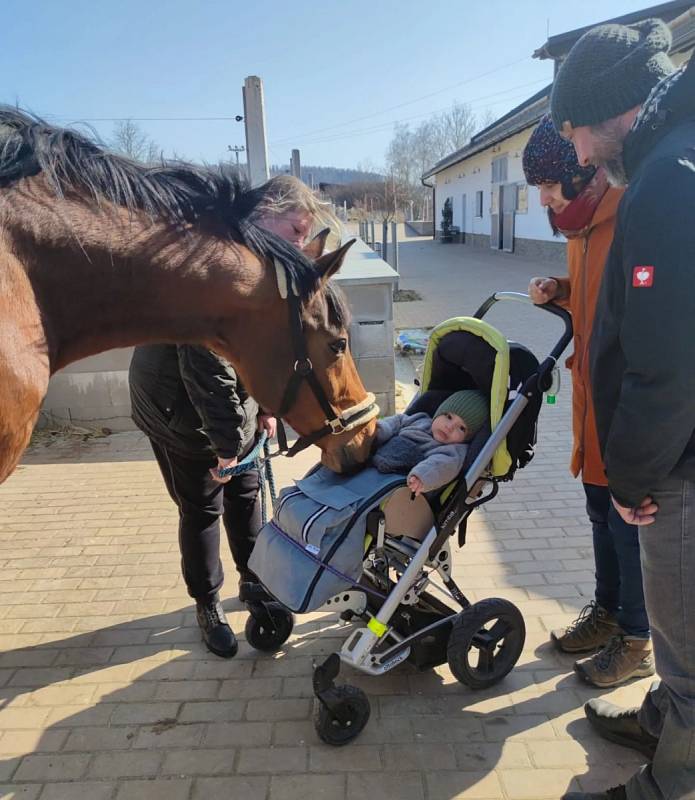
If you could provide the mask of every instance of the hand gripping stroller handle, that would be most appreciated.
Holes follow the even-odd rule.
[[[492,306],[501,301],[510,301],[522,303],[548,312],[560,318],[564,324],[564,332],[551,351],[546,360],[550,359],[556,362],[572,340],[573,334],[572,317],[568,311],[552,302],[538,306],[532,302],[528,294],[516,292],[496,292],[484,301],[473,316],[478,319],[483,319]]]

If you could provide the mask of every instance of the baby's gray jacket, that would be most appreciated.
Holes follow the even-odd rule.
[[[378,421],[376,436],[377,447],[380,447],[396,436],[402,437],[411,447],[415,446],[419,452],[421,460],[408,472],[408,477],[414,475],[423,482],[424,491],[430,491],[443,486],[455,478],[463,466],[468,448],[468,444],[444,444],[435,440],[431,432],[432,418],[423,412],[412,415],[401,414],[384,418]]]

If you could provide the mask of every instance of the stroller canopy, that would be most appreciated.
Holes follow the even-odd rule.
[[[480,390],[489,399],[490,415],[490,426],[493,431],[502,417],[509,394],[510,364],[510,350],[508,340],[491,325],[482,320],[470,317],[455,317],[442,322],[432,330],[423,366],[421,392],[439,389],[455,390],[473,388]],[[495,451],[491,464],[491,472],[496,477],[507,476],[512,466],[512,459],[505,439]]]

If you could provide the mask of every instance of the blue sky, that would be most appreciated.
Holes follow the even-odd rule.
[[[245,75],[257,74],[264,80],[270,161],[286,164],[292,147],[300,147],[303,163],[351,167],[382,164],[396,120],[416,124],[455,101],[469,101],[476,111],[500,116],[551,80],[552,62],[531,59],[531,52],[545,41],[548,27],[552,35],[645,7],[647,3],[624,0],[587,0],[562,3],[555,0],[489,0],[477,4],[468,0],[356,0],[309,2],[190,0],[120,0],[116,3],[81,0],[4,0],[0,47],[0,101],[19,105],[63,124],[86,120],[106,139],[113,133],[113,118],[149,118],[137,123],[167,154],[214,162],[226,156],[227,145],[244,144],[243,122],[199,118],[232,117],[242,113],[241,88]],[[185,121],[153,118],[191,117]]]

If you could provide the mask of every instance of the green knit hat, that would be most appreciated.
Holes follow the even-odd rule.
[[[452,394],[442,402],[435,413],[434,418],[448,412],[459,416],[465,422],[470,434],[469,438],[480,430],[489,418],[489,407],[484,395],[476,390],[462,390]]]
[[[595,125],[619,115],[642,103],[656,84],[676,69],[667,54],[672,42],[671,30],[659,19],[649,19],[630,26],[612,24],[600,25],[588,31],[574,45],[555,78],[551,96],[551,113],[554,125],[560,133],[566,133],[573,127]]]

